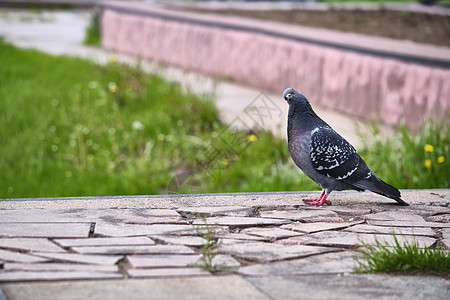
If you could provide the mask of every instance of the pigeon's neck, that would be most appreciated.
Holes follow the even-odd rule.
[[[320,119],[317,115],[312,109],[310,105],[295,106],[295,105],[289,107],[288,122],[288,140],[290,140],[292,135],[302,135],[307,133],[319,126],[327,125],[322,119]]]

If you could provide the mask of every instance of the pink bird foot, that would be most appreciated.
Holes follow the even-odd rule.
[[[326,191],[322,191],[322,192],[318,199],[305,199],[302,201],[306,204],[310,205],[321,206],[324,204],[331,205],[331,202],[325,199],[329,196],[324,192]]]

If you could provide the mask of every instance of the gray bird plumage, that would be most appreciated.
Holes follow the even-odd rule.
[[[392,199],[403,205],[409,205],[400,198],[400,192],[394,187],[379,179],[358,154],[352,145],[336,132],[324,121],[316,115],[308,101],[304,96],[292,88],[287,88],[283,94],[283,98],[289,103],[288,124],[288,144],[290,155],[298,167],[309,177],[322,187],[323,191],[319,198],[305,200],[307,204],[315,205],[330,204],[326,197],[334,190],[354,189],[360,191],[368,190]]]

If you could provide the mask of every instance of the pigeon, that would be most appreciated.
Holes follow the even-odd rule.
[[[354,147],[316,114],[305,96],[292,88],[288,88],[283,93],[283,97],[289,105],[287,134],[289,152],[294,162],[305,174],[319,185],[323,190],[318,199],[304,199],[305,204],[320,206],[324,204],[331,205],[327,198],[332,191],[338,191],[352,189],[359,191],[368,190],[378,194],[395,200],[401,205],[410,205],[400,198],[401,194],[399,190],[378,178],[356,151]]]

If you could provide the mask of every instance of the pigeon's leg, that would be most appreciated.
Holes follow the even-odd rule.
[[[327,200],[325,199],[327,198],[329,194],[326,194],[325,190],[324,189],[318,199],[304,199],[305,204],[312,205],[320,206],[324,204],[331,205],[331,203]]]

